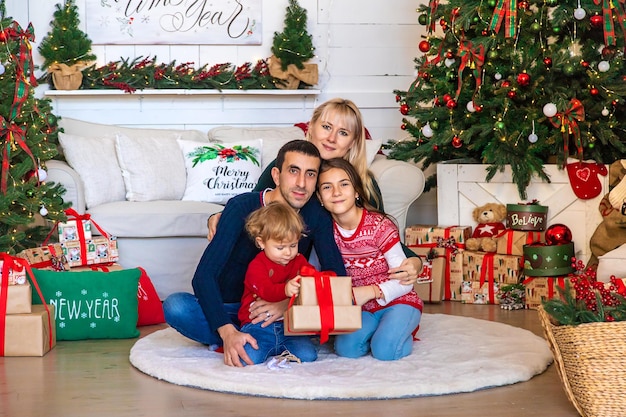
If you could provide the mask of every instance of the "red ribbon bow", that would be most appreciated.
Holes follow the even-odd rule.
[[[478,91],[481,84],[481,74],[482,67],[485,61],[485,50],[484,45],[480,45],[474,49],[472,42],[468,41],[466,42],[461,42],[459,52],[459,56],[461,60],[458,72],[458,83],[456,95],[457,100],[461,91],[463,80],[462,74],[465,68],[469,66],[473,70],[475,81],[475,91]]]
[[[332,271],[328,271],[320,272],[307,265],[301,268],[300,275],[305,276],[310,276],[314,278],[317,298],[320,309],[321,328],[320,335],[320,343],[322,344],[328,341],[329,337],[329,332],[334,329],[334,310],[331,285],[330,278],[337,275]]]
[[[572,98],[570,102],[570,108],[562,113],[558,113],[549,120],[555,128],[560,128],[563,137],[564,155],[565,156],[564,161],[566,160],[569,154],[569,136],[570,134],[574,135],[574,139],[577,147],[578,157],[582,159],[583,148],[580,133],[580,129],[577,122],[585,120],[584,108],[582,102],[576,98]]]
[[[34,169],[37,170],[38,166],[36,161],[31,151],[25,141],[25,133],[23,129],[12,121],[9,122],[0,115],[0,137],[6,137],[3,148],[2,155],[2,170],[0,184],[0,189],[5,196],[6,196],[8,179],[10,167],[10,158],[11,148],[17,143],[20,147],[32,160]]]

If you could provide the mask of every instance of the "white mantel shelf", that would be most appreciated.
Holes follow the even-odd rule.
[[[84,90],[46,90],[44,94],[51,97],[110,96],[176,96],[180,95],[231,96],[257,96],[261,95],[268,96],[302,96],[319,95],[321,90],[313,89],[298,89],[294,90],[268,89],[252,89],[248,90],[230,89],[219,90],[215,89],[149,89],[137,90],[132,93],[128,93],[122,90],[116,89],[86,89]]]

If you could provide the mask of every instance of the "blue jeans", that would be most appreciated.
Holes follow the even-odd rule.
[[[411,306],[402,304],[398,304],[373,312],[362,312],[362,328],[356,332],[335,336],[335,351],[338,356],[357,358],[365,355],[371,351],[372,356],[379,360],[389,361],[403,358],[411,353],[413,344],[413,337],[412,333],[420,323],[421,311]]]
[[[309,336],[284,336],[284,325],[283,321],[277,321],[263,328],[260,323],[255,324],[249,323],[242,326],[241,331],[249,334],[255,338],[258,345],[258,349],[254,349],[250,344],[246,344],[244,347],[251,360],[256,364],[262,363],[273,356],[279,355],[286,350],[296,356],[303,362],[311,362],[317,360],[317,348]]]
[[[164,300],[163,305],[165,320],[169,325],[183,335],[193,340],[206,345],[217,345],[221,346],[224,344],[216,331],[212,331],[200,306],[197,299],[194,295],[189,293],[180,292],[178,293],[173,293]],[[225,310],[235,324],[238,325],[238,311],[240,307],[240,303],[224,303]]]

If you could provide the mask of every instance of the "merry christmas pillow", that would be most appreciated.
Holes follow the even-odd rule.
[[[262,146],[262,139],[223,144],[217,143],[204,143],[180,140],[178,142],[183,154],[187,176],[186,187],[182,200],[201,201],[221,204],[225,204],[231,197],[254,189],[262,172],[261,160]]]
[[[47,304],[55,305],[55,317],[57,340],[68,340],[134,338],[140,335],[137,328],[138,316],[138,284],[142,273],[139,268],[108,272],[92,271],[83,271],[79,272],[65,271],[61,272],[36,269],[32,270]],[[33,293],[33,304],[42,304],[37,292]]]

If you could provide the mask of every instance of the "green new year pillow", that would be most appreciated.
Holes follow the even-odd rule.
[[[107,272],[94,271],[62,272],[33,269],[35,278],[47,303],[55,306],[55,317],[57,340],[105,339],[110,338],[130,338],[140,336],[136,326],[138,318],[138,284],[141,273],[139,268]],[[33,287],[33,304],[41,304],[41,299]]]

